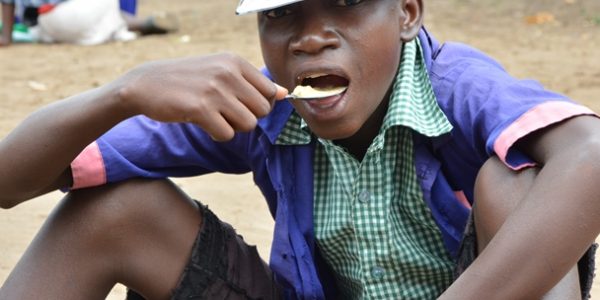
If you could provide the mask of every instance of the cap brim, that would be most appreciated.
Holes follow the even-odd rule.
[[[261,11],[275,8],[283,6],[302,1],[303,0],[242,0],[238,6],[236,10],[236,14],[240,15],[248,13]]]

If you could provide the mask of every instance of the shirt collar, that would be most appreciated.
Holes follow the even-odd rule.
[[[398,72],[394,81],[390,98],[389,107],[383,122],[382,127],[380,132],[383,132],[393,126],[405,126],[425,136],[434,137],[450,132],[452,126],[438,105],[427,71],[423,57],[419,39],[415,39],[405,44],[403,49],[402,56]]]
[[[276,141],[276,145],[305,145],[310,143],[312,138],[312,134],[305,121],[298,115],[296,111],[293,111]]]

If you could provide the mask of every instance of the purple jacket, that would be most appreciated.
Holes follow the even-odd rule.
[[[237,134],[233,140],[225,143],[216,143],[197,126],[189,124],[168,124],[156,122],[143,117],[135,117],[120,124],[92,144],[73,162],[74,188],[90,186],[137,177],[161,178],[169,176],[191,176],[214,172],[239,173],[253,172],[255,182],[261,190],[276,221],[270,263],[279,281],[286,289],[286,298],[319,299],[335,297],[335,285],[316,247],[313,226],[313,167],[314,143],[302,146],[282,146],[273,144],[294,108],[286,101],[277,103],[272,113],[259,121],[258,126],[253,132]],[[438,44],[423,28],[419,36],[433,88],[440,106],[454,127],[450,134],[432,139],[414,133],[415,163],[424,197],[441,232],[446,248],[452,256],[456,256],[473,199],[473,187],[477,171],[490,156],[496,154],[510,167],[518,168],[532,164],[530,159],[510,147],[528,133],[576,115],[593,114],[589,109],[570,102],[566,97],[548,91],[534,81],[521,81],[509,76],[498,63],[477,50],[458,43]]]

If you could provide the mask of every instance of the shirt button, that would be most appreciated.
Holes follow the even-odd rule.
[[[385,271],[382,267],[376,266],[371,269],[371,273],[372,277],[376,279],[380,279],[384,277],[385,273]]]
[[[359,201],[363,203],[368,203],[371,199],[371,195],[369,191],[365,190],[364,190],[360,192],[359,197]]]

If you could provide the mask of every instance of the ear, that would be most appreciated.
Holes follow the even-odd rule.
[[[405,18],[401,24],[400,23],[401,29],[400,37],[402,42],[406,42],[410,41],[416,37],[422,25],[423,17],[423,0],[400,0],[402,3],[402,8]]]

